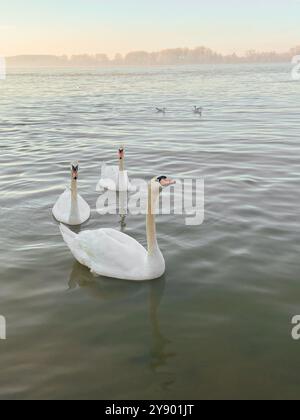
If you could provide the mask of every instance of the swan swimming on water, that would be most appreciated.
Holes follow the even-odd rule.
[[[166,108],[159,108],[157,107],[156,109],[157,113],[165,114],[166,112]]]
[[[162,276],[165,271],[165,261],[158,244],[156,234],[155,211],[161,190],[165,187],[175,184],[176,182],[164,176],[152,178],[148,188],[148,207],[146,225],[147,223],[147,233],[148,249],[146,250],[141,244],[131,237],[114,229],[104,229],[82,232],[77,235],[61,223],[60,228],[63,238],[74,257],[78,262],[87,267],[94,273],[102,276],[126,280],[139,281],[153,280]]]
[[[62,223],[70,225],[79,225],[85,222],[89,219],[91,211],[89,206],[83,198],[78,194],[77,190],[77,186],[79,166],[78,162],[71,163],[71,188],[67,188],[65,192],[60,196],[55,205],[52,212],[56,220]]]
[[[202,116],[203,110],[203,108],[201,107],[194,106],[194,113],[199,115]]]
[[[119,148],[118,152],[119,166],[109,166],[104,164],[101,169],[101,178],[97,185],[96,189],[97,193],[103,191],[103,189],[107,189],[113,191],[118,191],[122,192],[126,191],[135,192],[136,188],[131,184],[128,177],[128,173],[125,169],[125,149],[123,146]]]

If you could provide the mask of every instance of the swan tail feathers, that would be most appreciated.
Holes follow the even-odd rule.
[[[60,231],[65,242],[76,260],[83,265],[89,267],[90,265],[89,259],[86,253],[81,249],[80,244],[78,239],[78,235],[71,231],[69,228],[62,224],[60,224]]]
[[[60,231],[63,238],[65,242],[72,251],[72,249],[73,245],[75,240],[76,240],[77,236],[74,232],[72,232],[69,228],[62,224],[60,224]]]

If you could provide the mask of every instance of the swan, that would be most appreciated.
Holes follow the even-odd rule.
[[[159,113],[165,114],[166,112],[166,108],[158,108],[157,106],[156,110],[158,114]]]
[[[91,211],[89,206],[83,198],[78,194],[77,189],[77,185],[79,166],[78,162],[71,163],[71,188],[67,188],[65,192],[59,197],[52,211],[53,215],[57,221],[70,225],[79,225],[85,222],[89,219]]]
[[[82,232],[77,235],[61,223],[60,230],[63,238],[74,257],[78,262],[90,269],[92,273],[107,277],[135,281],[143,281],[152,280],[161,277],[165,271],[165,260],[159,248],[156,236],[155,209],[162,188],[175,184],[176,182],[164,176],[152,178],[148,188],[147,234],[148,249],[146,250],[141,244],[131,237],[114,229],[104,229]]]
[[[202,116],[203,110],[203,108],[201,107],[194,106],[194,113],[199,115]]]
[[[119,162],[119,166],[108,166],[104,164],[101,169],[101,178],[97,185],[96,189],[97,193],[103,191],[103,189],[107,189],[113,191],[118,191],[125,192],[123,191],[136,192],[136,187],[131,184],[128,177],[128,173],[125,169],[125,148],[121,147],[118,152]]]

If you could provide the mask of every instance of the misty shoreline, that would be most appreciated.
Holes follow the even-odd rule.
[[[198,47],[194,49],[182,48],[171,49],[150,53],[142,51],[131,52],[123,56],[118,53],[112,60],[105,54],[97,54],[91,55],[87,54],[67,56],[68,55],[21,55],[6,57],[6,63],[9,68],[20,67],[94,67],[125,66],[152,66],[175,65],[219,64],[279,63],[290,62],[294,56],[300,55],[300,45],[285,53],[267,52],[257,52],[253,50],[246,52],[245,56],[238,56],[237,54],[227,55],[223,55],[204,47]]]

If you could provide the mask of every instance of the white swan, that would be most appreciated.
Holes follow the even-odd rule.
[[[155,279],[161,277],[165,271],[165,261],[157,243],[155,217],[155,211],[161,188],[171,185],[176,182],[163,176],[161,177],[156,177],[149,183],[148,198],[147,225],[147,231],[148,251],[139,243],[128,235],[112,229],[104,229],[82,232],[78,235],[74,233],[64,225],[60,225],[61,234],[76,260],[90,269],[93,273],[107,277],[136,281],[143,281]]]
[[[71,189],[67,188],[65,192],[60,196],[55,205],[52,211],[54,216],[57,221],[70,225],[79,225],[85,222],[89,219],[91,211],[89,206],[83,198],[78,194],[77,189],[78,172],[79,168],[78,162],[71,164]]]
[[[121,147],[118,152],[119,166],[108,166],[104,164],[101,169],[101,178],[97,185],[96,189],[97,193],[103,191],[103,189],[107,189],[113,191],[119,191],[123,192],[125,191],[136,192],[136,187],[131,184],[128,177],[128,173],[125,169],[125,148]]]

